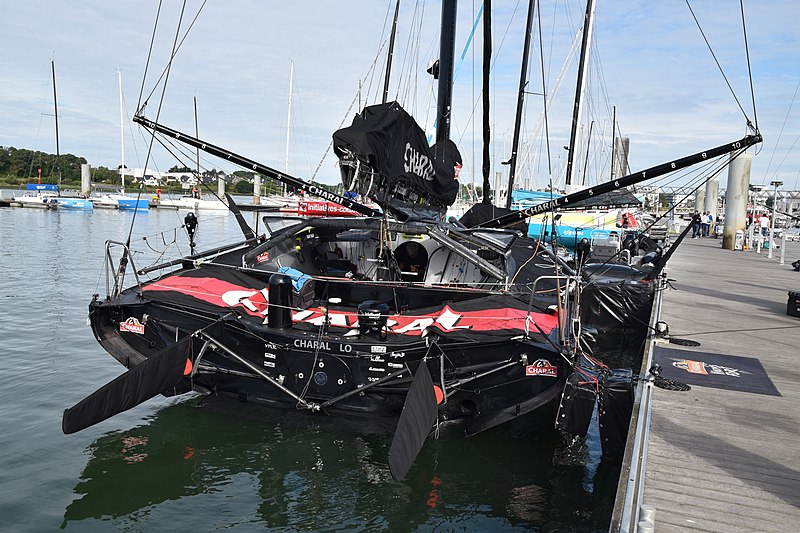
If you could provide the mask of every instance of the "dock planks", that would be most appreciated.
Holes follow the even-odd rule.
[[[800,290],[800,273],[793,271],[790,263],[800,257],[800,243],[787,242],[784,266],[779,264],[779,249],[771,260],[763,253],[722,250],[718,239],[704,238],[686,241],[671,259],[668,272],[675,290],[668,290],[664,296],[661,319],[668,323],[671,336],[701,342],[701,346],[689,350],[759,358],[782,397],[695,386],[688,393],[654,389],[643,503],[656,507],[655,530],[659,532],[783,532],[800,530],[800,318],[786,315],[788,290]]]

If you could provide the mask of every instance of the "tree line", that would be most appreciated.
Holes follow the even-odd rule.
[[[56,155],[40,151],[0,146],[0,183],[7,185],[16,185],[37,182],[41,172],[41,183],[57,184],[58,178],[58,167],[61,171],[62,185],[81,185],[81,165],[87,163],[87,159],[70,154],[61,154],[56,165]],[[101,166],[91,168],[91,180],[95,183],[118,184],[120,178],[119,173],[119,166],[114,169]],[[193,172],[186,167],[185,171]]]

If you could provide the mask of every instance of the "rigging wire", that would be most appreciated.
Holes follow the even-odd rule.
[[[158,122],[166,92],[166,88],[173,60],[179,46],[178,39],[180,34],[180,30],[186,6],[186,0],[182,3],[181,12],[176,30],[175,38],[173,42],[173,49],[166,67],[159,80],[163,77],[164,81],[155,120]],[[154,131],[151,136],[145,160],[145,170],[152,154],[153,143],[156,137]],[[134,225],[136,218],[137,212],[135,209],[131,221],[129,232],[126,244],[129,246]],[[151,42],[151,48],[156,35],[154,30]],[[155,86],[148,98],[155,92]],[[186,34],[183,35],[185,40]],[[146,72],[144,77],[146,77]]]
[[[711,54],[733,97],[740,109],[743,115],[747,121],[748,125],[752,124],[730,83],[705,34],[689,2],[689,0],[685,0],[688,8]],[[751,88],[752,86],[752,75],[751,77]]]
[[[798,90],[800,90],[800,80],[797,85],[782,125],[779,133],[777,137],[775,145],[767,166],[767,170],[765,171],[764,176],[769,176],[770,167],[771,167],[773,159],[787,122],[798,93]],[[791,148],[787,151],[787,155],[792,152]],[[798,143],[796,139],[795,144]],[[792,148],[795,147],[793,143]],[[777,167],[780,168],[780,165]]]
[[[159,77],[153,85],[153,88],[142,105],[140,93],[138,110],[142,108],[141,106],[146,104],[149,99],[155,92],[162,79],[166,82],[165,76],[168,76],[168,72],[171,68],[172,62],[188,36],[204,7],[207,0],[204,0],[182,37],[177,45],[173,44],[173,50],[167,64]],[[181,20],[185,10],[186,4],[185,0],[181,12]],[[154,43],[155,35],[155,27],[151,42],[151,50]],[[144,82],[146,78],[147,69],[143,77],[142,88],[143,93]],[[176,41],[180,30],[180,23],[176,32]],[[148,53],[148,65],[150,55]]]
[[[160,0],[155,18],[154,25],[151,37],[151,40],[145,65],[145,70],[142,77],[142,81],[137,103],[137,110],[141,107],[145,84],[155,41],[155,37],[157,33],[158,22],[160,18],[160,14],[163,0]]]
[[[757,110],[756,110],[754,89],[753,84],[753,79],[750,58],[745,19],[743,0],[740,0],[740,7],[744,42],[747,61],[748,76],[750,85],[751,94],[754,117],[754,123],[755,131],[758,131]]]

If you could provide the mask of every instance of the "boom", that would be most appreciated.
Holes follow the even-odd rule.
[[[756,134],[746,136],[738,141],[726,144],[673,161],[659,165],[607,182],[533,206],[529,208],[511,213],[479,224],[479,227],[494,228],[500,228],[513,224],[529,217],[568,206],[568,204],[584,200],[596,195],[602,194],[664,175],[734,151],[743,151],[753,145],[762,141],[762,136],[757,132]]]
[[[186,144],[199,149],[207,153],[223,158],[243,167],[253,170],[294,188],[325,200],[334,202],[347,208],[370,217],[382,216],[381,212],[327,190],[322,187],[288,175],[255,161],[233,153],[199,139],[162,125],[148,119],[142,115],[134,115],[133,121],[149,129],[172,137]]]

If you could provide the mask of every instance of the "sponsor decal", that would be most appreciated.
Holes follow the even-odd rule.
[[[371,352],[374,353],[382,353],[380,354],[386,353],[387,349],[386,346],[371,346]]]
[[[260,254],[256,257],[256,261],[259,263],[269,261],[270,258],[269,251],[264,251],[264,252]]]
[[[307,339],[295,339],[293,343],[295,347],[302,348],[318,350],[320,349],[330,351],[330,347],[327,341],[322,341]]]
[[[718,375],[723,375],[733,377],[741,377],[741,373],[739,369],[718,365],[710,364],[700,361],[687,360],[677,360],[672,362],[672,366],[679,368],[693,374],[707,375],[711,374]]]
[[[532,319],[545,335],[557,325],[557,317],[550,314],[529,312],[511,307],[499,307],[479,310],[457,311],[446,305],[436,312],[418,315],[396,314],[387,318],[387,333],[412,336],[421,336],[429,329],[447,332],[462,330],[475,331],[526,330],[526,324]],[[267,315],[268,297],[266,288],[259,290],[240,286],[213,278],[170,276],[144,287],[144,291],[165,291],[178,292],[220,307],[239,307],[252,316],[263,316]],[[354,312],[330,311],[326,314],[322,308],[314,307],[293,314],[293,321],[317,325],[322,325],[328,322],[331,327],[340,327],[354,330],[348,335],[357,335],[358,315]],[[347,346],[340,351],[351,352],[353,347]]]
[[[134,317],[131,317],[124,321],[120,323],[120,331],[135,333],[140,335],[144,335],[145,326],[140,323],[138,319]]]
[[[410,143],[406,143],[404,155],[404,168],[405,172],[409,172],[415,174],[421,178],[431,182],[434,178],[435,172],[429,157],[421,153],[413,148]]]
[[[538,376],[557,377],[557,367],[553,365],[546,359],[538,359],[533,364],[525,366],[526,376]]]

